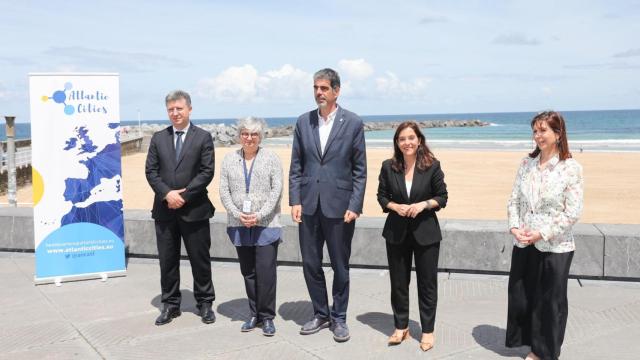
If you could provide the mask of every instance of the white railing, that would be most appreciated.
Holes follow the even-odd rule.
[[[27,147],[23,147],[16,149],[15,158],[16,168],[19,168],[27,166],[31,164],[31,146]],[[7,171],[8,163],[7,154],[2,151],[0,161],[0,172]]]

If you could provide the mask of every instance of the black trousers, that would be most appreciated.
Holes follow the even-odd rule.
[[[399,244],[386,243],[391,287],[391,302],[394,315],[394,324],[397,329],[407,329],[409,320],[409,287],[411,275],[412,258],[415,258],[415,265],[418,295],[418,302],[422,332],[431,334],[434,330],[438,295],[437,284],[437,271],[440,242],[426,246],[419,245],[410,233],[405,240]]]
[[[215,294],[212,282],[211,264],[209,252],[211,243],[208,219],[195,222],[186,222],[177,218],[170,221],[155,221],[156,236],[161,273],[161,288],[162,292],[161,299],[162,303],[169,306],[179,306],[181,301],[180,284],[180,263],[181,239],[183,239],[192,269],[193,281],[193,292],[198,305],[205,303],[212,303],[215,299]]]
[[[533,246],[522,248],[513,246],[512,257],[508,288],[508,312],[506,336],[506,347],[531,346],[531,351],[542,359],[558,359],[564,338],[568,314],[567,287],[569,271],[574,252],[560,253],[541,252]]]
[[[302,221],[299,225],[299,236],[305,281],[311,298],[315,317],[331,320],[337,322],[345,322],[349,297],[349,263],[352,239],[355,227],[355,220],[348,224],[341,218],[328,218],[323,215],[319,205],[314,215],[302,215]],[[328,304],[327,290],[324,272],[322,268],[323,250],[326,241],[332,269],[334,274],[332,289],[333,304],[330,311]]]
[[[259,321],[275,318],[277,274],[277,252],[279,241],[263,246],[236,246],[241,272],[243,276],[250,309],[251,316],[256,317]]]

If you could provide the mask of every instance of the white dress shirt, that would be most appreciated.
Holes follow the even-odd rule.
[[[186,137],[187,132],[190,126],[190,121],[185,128],[181,130],[179,130],[174,127],[173,128],[173,134],[174,149],[177,142],[177,136],[176,132],[178,131],[182,131],[183,132],[182,137],[183,144]]]
[[[321,151],[324,155],[325,148],[332,128],[337,111],[338,107],[336,105],[336,109],[332,112],[325,118],[321,115],[319,108],[318,110],[319,126],[319,134],[321,145]]]

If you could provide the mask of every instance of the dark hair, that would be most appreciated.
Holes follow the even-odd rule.
[[[329,80],[331,88],[335,91],[339,88],[340,88],[340,78],[338,74],[335,70],[329,68],[325,68],[320,70],[315,73],[313,77],[314,81],[321,79],[328,80]]]
[[[411,128],[419,139],[420,141],[416,153],[416,167],[423,171],[430,167],[436,159],[434,155],[426,144],[426,139],[424,135],[421,131],[416,122],[412,121],[405,121],[398,126],[393,139],[394,149],[394,153],[391,159],[391,166],[394,171],[398,172],[402,172],[405,170],[404,157],[398,145],[398,139],[401,132],[407,128]]]
[[[545,122],[549,128],[550,128],[558,135],[558,139],[557,143],[559,151],[559,160],[565,160],[572,157],[572,155],[569,150],[565,121],[560,113],[555,111],[545,111],[537,114],[531,121],[531,128],[533,129],[536,124],[540,122]],[[535,148],[529,155],[529,157],[534,158],[538,156],[541,151],[537,145]]]

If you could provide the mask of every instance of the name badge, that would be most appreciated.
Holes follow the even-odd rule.
[[[244,200],[243,203],[242,212],[245,213],[251,213],[251,207],[252,203],[251,200]]]

